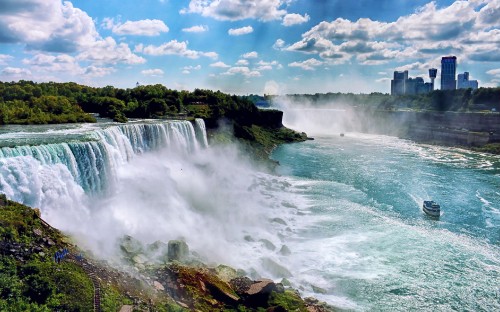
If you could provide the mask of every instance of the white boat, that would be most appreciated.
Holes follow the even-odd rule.
[[[440,215],[440,205],[433,201],[424,201],[423,204],[423,210],[427,215],[435,217],[439,217]]]

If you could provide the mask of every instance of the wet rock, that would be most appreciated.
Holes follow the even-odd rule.
[[[246,305],[254,307],[266,307],[269,299],[270,294],[274,291],[276,291],[276,284],[272,280],[268,279],[264,279],[253,281],[246,277],[239,277],[231,281],[231,285],[235,291],[242,299]]]
[[[129,256],[137,254],[142,252],[142,245],[139,241],[128,235],[126,235],[121,239],[120,244],[120,246],[121,250],[125,252]]]
[[[220,265],[215,268],[216,273],[218,278],[227,283],[239,276],[238,272],[234,269],[228,266],[224,265]]]
[[[290,271],[270,258],[263,258],[262,260],[262,264],[264,268],[265,269],[277,277],[286,278],[293,276]]]
[[[158,281],[154,281],[153,284],[154,288],[159,291],[164,291],[165,289],[163,285],[159,282]]]
[[[134,256],[132,259],[133,262],[137,264],[142,264],[146,263],[148,259],[147,258],[144,254],[141,254]]]
[[[280,254],[285,256],[289,256],[291,253],[290,249],[285,245],[283,245],[280,250],[279,252]]]
[[[264,247],[269,250],[273,251],[277,248],[276,247],[273,243],[266,239],[260,239],[259,242],[263,243]]]
[[[254,242],[255,240],[249,235],[245,235],[244,237],[245,241],[250,242]]]
[[[322,294],[326,294],[327,292],[326,290],[320,287],[313,285],[311,285],[311,287],[314,293]]]
[[[183,241],[179,240],[172,240],[168,242],[168,260],[171,261],[177,261],[182,262],[188,259],[189,253],[189,248],[187,244]]]
[[[271,219],[271,222],[277,223],[283,225],[285,225],[286,227],[287,224],[283,219],[279,218],[275,218]]]

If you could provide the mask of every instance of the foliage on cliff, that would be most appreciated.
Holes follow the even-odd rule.
[[[77,247],[69,243],[69,239],[40,219],[37,211],[26,206],[7,200],[4,195],[0,196],[0,311],[92,311],[94,307],[94,289],[91,274],[100,282],[100,311],[118,311],[124,306],[137,311],[283,311],[287,310],[324,312],[330,309],[313,298],[302,299],[295,290],[287,289],[271,280],[253,281],[246,277],[227,278],[237,271],[223,265],[224,269],[209,268],[199,263],[195,266],[189,266],[175,261],[164,264],[150,265],[145,269],[138,270],[133,275],[112,268],[105,262],[92,259],[89,255],[85,255],[83,260],[75,260],[73,254],[80,252]],[[53,260],[55,252],[64,248],[70,251],[67,257],[57,263]]]

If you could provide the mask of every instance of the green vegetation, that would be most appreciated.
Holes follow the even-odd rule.
[[[1,249],[0,260],[0,311],[53,311],[57,310],[72,311],[92,311],[93,286],[91,281],[82,269],[75,264],[69,262],[55,263],[53,259],[54,254],[62,243],[62,236],[58,231],[44,226],[33,209],[11,201],[6,201],[4,197],[0,200],[5,206],[0,207],[0,223],[1,227],[0,238]]]

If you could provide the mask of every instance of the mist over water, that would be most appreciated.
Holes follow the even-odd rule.
[[[491,311],[500,308],[498,283],[500,268],[499,232],[500,228],[500,158],[457,149],[423,145],[391,137],[348,132],[343,126],[327,125],[338,112],[332,110],[330,115],[310,109],[306,116],[285,110],[284,123],[301,131],[305,125],[314,131],[315,141],[279,146],[271,157],[280,161],[279,176],[262,173],[233,146],[207,146],[203,122],[174,124],[138,123],[125,126],[105,126],[89,129],[53,129],[58,137],[69,132],[76,141],[52,143],[35,132],[0,134],[0,138],[23,138],[35,143],[30,147],[4,147],[0,149],[0,191],[10,198],[41,208],[43,218],[55,226],[75,236],[78,243],[101,257],[115,261],[121,256],[117,241],[125,235],[130,235],[144,244],[182,238],[206,263],[222,263],[243,269],[253,277],[269,277],[279,281],[286,276],[305,296],[313,295],[339,308],[355,311],[454,310]],[[420,208],[423,199],[435,199],[442,205],[444,213],[438,221],[427,218]],[[69,156],[86,150],[87,158]],[[83,170],[88,164],[93,170]]]

